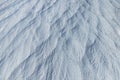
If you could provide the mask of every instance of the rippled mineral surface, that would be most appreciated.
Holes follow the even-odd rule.
[[[120,80],[120,0],[0,0],[0,80]]]

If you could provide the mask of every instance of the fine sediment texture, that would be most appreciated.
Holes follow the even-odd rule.
[[[0,80],[120,80],[120,0],[0,0]]]

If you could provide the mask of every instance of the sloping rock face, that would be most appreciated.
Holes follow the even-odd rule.
[[[120,80],[120,0],[0,0],[0,80]]]

